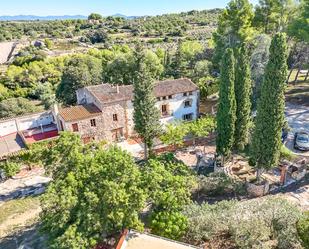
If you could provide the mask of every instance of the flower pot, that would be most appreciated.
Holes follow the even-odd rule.
[[[248,191],[249,196],[254,197],[260,197],[266,195],[269,191],[269,183],[266,181],[263,182],[259,184],[255,183],[251,183],[247,182],[246,185],[247,193]]]

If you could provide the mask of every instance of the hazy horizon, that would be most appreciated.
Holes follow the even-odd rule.
[[[28,1],[20,0],[12,0],[10,1],[5,1],[1,3],[0,16],[16,16],[21,15],[44,16],[55,16],[74,15],[72,16],[80,15],[87,16],[93,12],[102,14],[103,16],[107,16],[117,14],[121,14],[129,16],[158,15],[168,13],[176,13],[193,10],[201,10],[219,8],[225,7],[229,0],[219,0],[215,2],[210,0],[193,0],[189,1],[185,0],[160,0],[148,2],[140,0],[116,0],[112,2],[104,0],[92,0],[91,4],[84,0],[55,0],[51,1],[27,0]],[[257,3],[257,0],[250,0],[253,4]]]

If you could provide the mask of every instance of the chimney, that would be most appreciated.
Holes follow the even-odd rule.
[[[53,109],[52,110],[56,116],[58,115],[59,111],[58,105],[56,102],[53,106]]]
[[[56,102],[53,106],[52,110],[53,118],[57,126],[58,131],[62,130],[60,129],[61,127],[60,123],[61,121],[59,119],[59,108],[57,103]]]

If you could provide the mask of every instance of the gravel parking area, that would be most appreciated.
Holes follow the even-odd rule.
[[[287,103],[285,112],[287,120],[291,129],[291,130],[288,135],[288,137],[286,143],[286,147],[288,148],[296,154],[302,156],[308,156],[309,158],[309,150],[308,152],[304,152],[300,151],[294,149],[294,136],[295,132],[302,130],[304,130],[309,131],[309,108],[308,106],[298,105]]]

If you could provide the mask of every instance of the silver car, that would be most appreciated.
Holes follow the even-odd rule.
[[[296,149],[305,151],[309,151],[309,133],[304,131],[299,132],[295,133],[294,142],[294,148]]]

